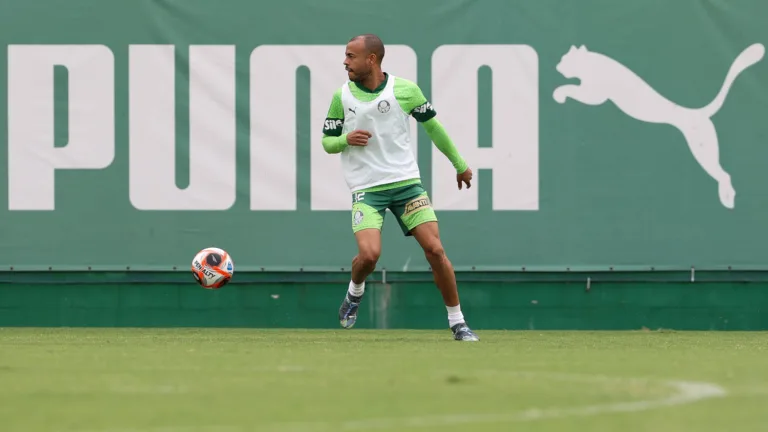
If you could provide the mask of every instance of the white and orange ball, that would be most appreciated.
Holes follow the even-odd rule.
[[[234,271],[234,264],[230,255],[221,248],[211,247],[202,250],[196,254],[192,262],[191,270],[195,279],[203,288],[210,289],[219,289],[226,285],[232,278]]]

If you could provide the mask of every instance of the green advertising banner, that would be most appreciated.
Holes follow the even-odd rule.
[[[239,269],[347,269],[356,249],[351,227],[352,198],[342,176],[339,155],[323,152],[322,128],[334,91],[345,83],[344,48],[349,38],[362,33],[377,33],[386,44],[384,71],[417,82],[476,176],[472,189],[457,190],[454,169],[413,119],[411,134],[423,181],[440,220],[441,237],[455,268],[552,270],[603,269],[768,268],[768,67],[764,46],[768,41],[768,2],[763,0],[721,1],[680,0],[390,1],[289,0],[278,2],[179,0],[150,1],[72,0],[65,2],[33,0],[0,3],[0,73],[2,109],[0,166],[8,168],[0,186],[0,269],[185,269],[197,251],[210,245],[225,248]],[[381,267],[397,270],[427,269],[427,263],[414,239],[403,236],[391,214],[386,215]]]

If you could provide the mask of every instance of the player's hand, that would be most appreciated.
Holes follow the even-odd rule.
[[[369,138],[373,135],[370,132],[362,130],[356,130],[346,135],[348,136],[346,138],[348,144],[354,146],[366,146]]]
[[[458,188],[460,191],[462,188],[462,183],[466,183],[467,188],[468,190],[471,186],[471,182],[473,174],[471,169],[467,168],[463,173],[457,174],[457,178]]]

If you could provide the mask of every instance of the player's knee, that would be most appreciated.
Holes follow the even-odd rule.
[[[430,263],[435,262],[439,262],[443,260],[446,256],[445,251],[441,244],[437,243],[438,244],[430,244],[424,248],[424,252],[427,259]]]
[[[378,260],[380,255],[380,251],[372,249],[364,249],[359,252],[358,258],[362,265],[366,267],[374,267]]]

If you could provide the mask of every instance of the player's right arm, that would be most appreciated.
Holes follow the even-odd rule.
[[[326,152],[330,154],[339,153],[344,150],[347,146],[366,146],[368,139],[372,136],[368,131],[356,130],[346,134],[342,133],[344,122],[344,112],[341,100],[341,89],[338,89],[334,94],[323,128],[323,136],[322,143]]]
[[[344,115],[343,106],[341,100],[341,90],[340,88],[334,93],[323,127],[323,133],[322,144],[325,151],[330,154],[339,153],[345,149],[348,145],[347,140],[347,134],[342,134],[342,130],[344,123]]]

